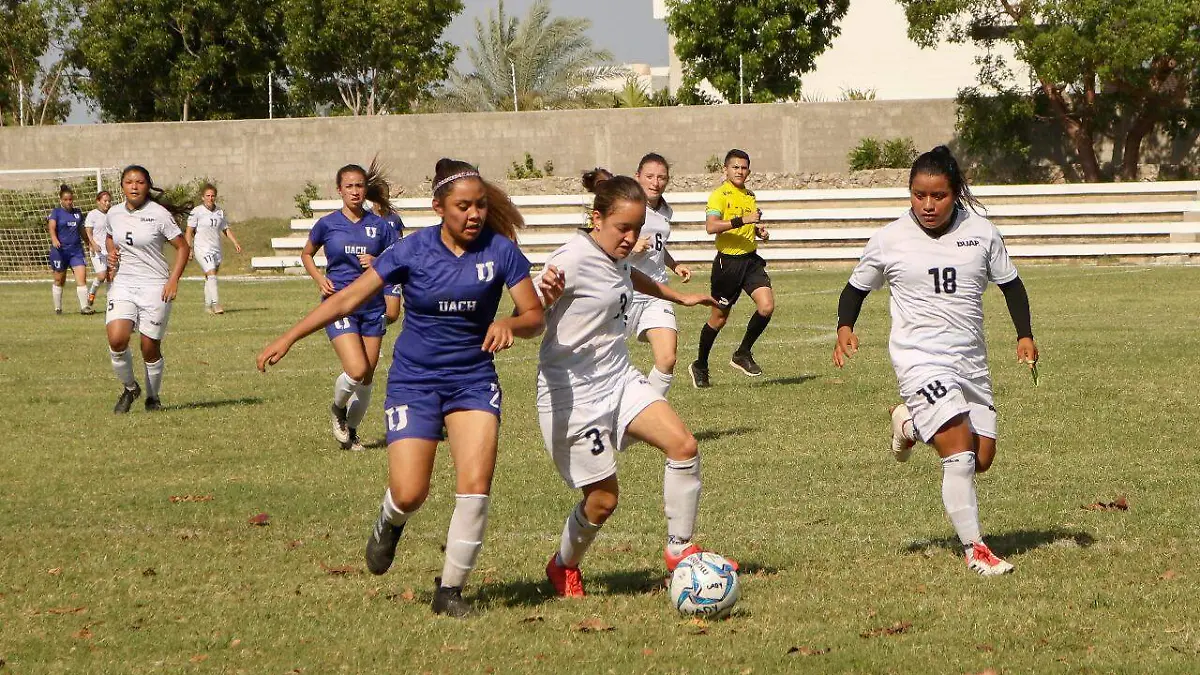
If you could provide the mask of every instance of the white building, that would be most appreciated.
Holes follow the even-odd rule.
[[[974,60],[984,51],[971,44],[952,44],[943,42],[933,49],[923,49],[907,38],[908,23],[902,8],[896,0],[852,0],[847,13],[840,24],[841,32],[829,48],[817,58],[815,71],[802,76],[804,97],[809,100],[838,100],[845,89],[874,90],[877,99],[954,98],[960,88],[976,85],[978,69]],[[673,92],[680,86],[683,71],[674,51],[674,38],[670,38],[670,87]],[[653,0],[655,19],[665,19],[667,12],[664,0]],[[1000,44],[996,50],[1015,66],[1012,50]]]

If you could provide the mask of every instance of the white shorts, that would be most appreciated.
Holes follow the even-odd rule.
[[[906,382],[901,383],[900,392],[912,417],[915,429],[922,440],[928,444],[941,427],[958,415],[967,414],[973,433],[993,439],[997,438],[997,419],[989,373],[972,378],[967,378],[951,371],[933,370],[908,378]]]
[[[162,286],[119,286],[113,285],[109,291],[107,298],[106,324],[118,320],[128,320],[134,322],[134,328],[143,335],[155,340],[161,340],[166,333],[172,303],[162,302]]]
[[[627,445],[626,428],[643,411],[655,402],[665,400],[648,383],[643,375],[631,367],[628,373],[618,386],[601,398],[589,404],[555,410],[539,410],[539,420],[545,444],[563,480],[572,488],[581,488],[608,478],[616,473],[616,452]]]
[[[216,270],[222,264],[222,255],[220,250],[204,251],[197,249],[195,252],[195,257],[203,272],[207,274]]]
[[[626,337],[637,337],[640,341],[647,342],[646,332],[655,328],[668,328],[677,332],[675,312],[673,303],[663,299],[644,296],[638,296],[630,305],[626,320]]]
[[[103,253],[92,253],[90,257],[94,271],[97,275],[101,275],[107,272],[108,269],[107,258]]]

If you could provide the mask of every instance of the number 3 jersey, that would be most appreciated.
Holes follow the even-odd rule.
[[[404,304],[403,329],[396,341],[388,384],[403,386],[468,386],[497,381],[493,355],[481,349],[488,330],[495,318],[502,293],[530,276],[530,263],[514,242],[486,227],[461,256],[453,254],[442,241],[440,225],[421,229],[395,243],[373,262],[374,269],[387,284],[401,284]]]
[[[632,367],[625,341],[626,316],[633,293],[631,277],[632,265],[626,260],[615,260],[602,250],[588,233],[580,233],[549,256],[545,265],[557,267],[565,282],[563,295],[545,312],[546,327],[539,353],[537,405],[542,410],[561,409],[591,403],[605,396],[621,383]]]
[[[870,238],[849,282],[862,291],[879,290],[886,281],[891,294],[890,309],[892,323],[889,345],[890,356],[898,379],[902,384],[909,378],[929,369],[948,369],[967,378],[987,374],[987,353],[984,333],[982,296],[989,282],[1005,284],[1018,276],[998,230],[988,219],[962,208],[956,210],[950,228],[938,238],[928,235],[909,213],[879,230]]]

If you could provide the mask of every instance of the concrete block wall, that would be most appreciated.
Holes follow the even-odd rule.
[[[911,136],[920,150],[953,140],[956,108],[952,100],[917,100],[627,109],[217,121],[0,128],[0,170],[144,164],[160,185],[207,176],[220,184],[223,204],[233,218],[294,216],[293,197],[307,180],[319,184],[323,195],[332,196],[336,168],[348,163],[367,163],[377,152],[397,184],[417,185],[431,175],[437,159],[446,155],[477,163],[485,174],[502,179],[511,163],[530,152],[539,165],[551,159],[558,175],[570,175],[598,165],[632,173],[641,154],[656,150],[671,159],[678,173],[700,173],[709,157],[738,146],[751,154],[755,171],[838,172],[847,170],[846,154],[862,138]]]

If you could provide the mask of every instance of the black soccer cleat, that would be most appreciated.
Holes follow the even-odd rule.
[[[365,451],[365,447],[358,435],[356,428],[348,428],[347,440],[341,444],[341,449],[356,452]]]
[[[135,380],[133,389],[123,388],[122,392],[115,405],[113,410],[114,414],[124,414],[129,412],[131,407],[135,400],[141,396],[141,389]]]
[[[750,352],[743,352],[739,351],[734,353],[729,364],[750,377],[757,377],[762,375],[762,370],[756,362]]]
[[[57,315],[61,315],[63,314],[63,310],[60,308],[56,308],[53,312]]]
[[[693,361],[689,367],[689,372],[693,386],[698,389],[703,388],[709,388],[711,385],[709,379],[709,368],[700,366],[698,361]]]
[[[461,597],[462,587],[449,587],[439,586],[435,592],[432,604],[432,613],[458,618],[466,618],[474,613],[471,605]]]
[[[90,305],[80,309],[80,315],[92,315],[96,314],[96,310]]]
[[[145,401],[144,405],[146,411],[151,412],[162,410],[162,405],[160,399],[156,397],[148,397]]]
[[[386,519],[383,508],[381,507],[380,514],[367,542],[365,556],[368,569],[372,574],[381,575],[388,571],[394,561],[396,549],[404,529],[404,525],[395,525]]]

